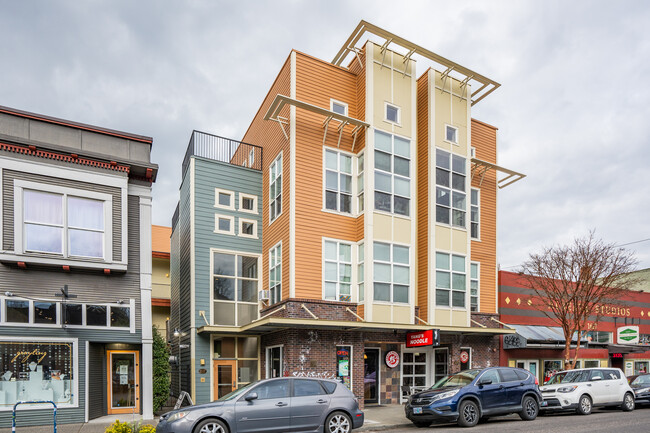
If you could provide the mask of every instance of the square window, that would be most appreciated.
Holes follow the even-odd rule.
[[[390,122],[398,124],[399,122],[399,108],[395,106],[388,104],[386,104],[386,120]]]
[[[46,302],[34,301],[34,323],[45,324],[57,324],[57,312],[56,303],[50,302]]]
[[[130,307],[119,307],[111,306],[110,310],[111,318],[111,327],[130,327]]]
[[[234,199],[234,192],[226,190],[222,190],[218,188],[215,188],[215,207],[233,210],[235,209],[234,204],[235,206]]]
[[[239,235],[244,237],[257,238],[257,222],[253,220],[248,220],[240,218],[239,221]]]
[[[231,195],[226,193],[219,192],[218,195],[218,201],[219,205],[227,207],[230,207],[231,201]]]
[[[446,140],[456,144],[458,143],[457,138],[457,128],[447,125],[446,128],[446,132],[445,136]]]
[[[62,304],[63,318],[62,322],[68,325],[82,325],[82,304]]]
[[[335,113],[347,116],[348,109],[348,105],[344,103],[337,101],[331,100],[331,111],[335,112]]]
[[[226,218],[219,218],[219,222],[218,227],[219,227],[219,231],[225,231],[229,232],[230,230],[230,220]]]
[[[6,300],[6,315],[5,322],[22,323],[29,323],[29,301],[13,300]]]
[[[254,225],[253,223],[243,222],[242,225],[242,231],[244,234],[253,235],[253,229]]]
[[[86,305],[86,326],[107,326],[107,307],[100,305]]]

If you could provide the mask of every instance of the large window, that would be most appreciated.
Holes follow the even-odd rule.
[[[215,252],[213,252],[213,309],[212,320],[214,325],[239,326],[246,325],[258,317],[258,305],[257,301],[258,289],[258,257]]]
[[[397,303],[409,303],[409,297],[410,278],[409,255],[409,247],[384,243],[374,242],[373,244],[374,260],[373,264],[374,282],[374,300]]]
[[[105,229],[106,201],[64,194],[27,189],[23,189],[23,222],[24,250],[28,252],[47,253],[71,257],[105,258]]]
[[[282,154],[280,154],[271,164],[269,172],[269,195],[270,217],[270,222],[273,222],[277,217],[281,215],[282,209]]]
[[[479,226],[480,216],[480,191],[477,189],[471,188],[470,212],[471,234],[471,238],[476,239],[480,238]]]
[[[410,141],[405,139],[381,132],[376,130],[375,135],[375,209],[392,213],[409,216],[410,212]]]
[[[281,243],[279,243],[271,249],[269,253],[269,280],[270,300],[270,304],[274,304],[278,302],[282,299],[282,252]]]
[[[436,252],[436,305],[439,306],[465,307],[466,285],[466,274],[465,257],[451,254]]]
[[[73,340],[56,342],[40,341],[29,342],[24,339],[17,341],[5,338],[0,343],[0,359],[2,359],[2,368],[0,384],[0,393],[3,397],[0,401],[0,410],[11,410],[14,404],[20,401],[52,401],[58,406],[73,406],[76,402],[76,353]]]
[[[326,300],[347,301],[351,301],[352,260],[352,245],[349,243],[328,240],[324,242],[324,265],[323,269],[324,281],[324,289],[323,298]]]
[[[464,228],[466,227],[466,159],[437,148],[436,155],[436,222]]]
[[[327,149],[325,151],[325,209],[346,213],[352,213],[352,157],[344,153]]]
[[[474,312],[479,310],[480,281],[480,268],[479,263],[473,262],[470,265],[470,301],[471,311]]]

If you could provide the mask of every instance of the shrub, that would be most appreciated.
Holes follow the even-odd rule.
[[[156,427],[150,424],[144,424],[144,425],[140,422],[121,422],[118,420],[113,424],[106,428],[105,433],[155,433]]]
[[[153,327],[153,343],[152,348],[153,354],[152,358],[153,366],[152,370],[153,376],[153,411],[156,412],[163,406],[168,399],[170,394],[170,382],[169,371],[170,373],[169,359],[170,353],[167,344],[155,325]]]

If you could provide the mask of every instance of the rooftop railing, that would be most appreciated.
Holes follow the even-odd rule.
[[[186,172],[191,156],[196,156],[200,157],[256,170],[262,170],[262,148],[258,146],[214,135],[194,130],[191,136],[183,162],[182,169],[182,176]]]

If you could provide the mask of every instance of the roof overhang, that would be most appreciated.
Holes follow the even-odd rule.
[[[471,177],[473,181],[475,177],[480,177],[479,186],[480,187],[483,181],[485,174],[490,170],[494,170],[499,173],[505,174],[505,178],[497,179],[497,184],[498,188],[503,188],[526,177],[526,175],[486,161],[480,160],[476,158],[471,158]]]
[[[279,93],[269,107],[264,117],[264,120],[271,120],[279,123],[286,138],[290,138],[283,125],[288,125],[288,119],[278,115],[286,104],[324,116],[323,127],[324,131],[323,140],[323,145],[327,135],[329,124],[332,119],[338,120],[339,124],[337,128],[339,134],[337,147],[340,146],[341,138],[344,130],[346,126],[351,125],[353,128],[351,132],[353,139],[352,151],[353,150],[358,134],[370,126],[369,124],[358,119],[343,115],[327,109],[288,97]]]
[[[460,65],[437,54],[379,27],[365,21],[362,19],[358,25],[334,58],[332,63],[338,66],[342,64],[350,53],[354,53],[358,56],[360,49],[356,45],[366,32],[383,39],[382,49],[386,49],[391,44],[395,44],[407,50],[408,50],[407,59],[416,54],[432,61],[436,64],[446,68],[442,75],[447,77],[450,73],[457,76],[462,83],[471,85],[474,82],[478,84],[477,90],[473,91],[471,95],[471,104],[473,105],[477,103],[499,87],[499,83],[485,76]]]
[[[488,335],[515,334],[515,329],[468,327],[440,326],[434,326],[407,324],[349,321],[305,319],[298,318],[266,317],[255,321],[243,326],[238,327],[206,325],[197,329],[197,333],[237,334],[241,333],[252,334],[261,334],[288,329],[315,329],[349,331],[357,330],[376,331],[423,331],[437,329],[444,334],[471,335],[469,334]]]

